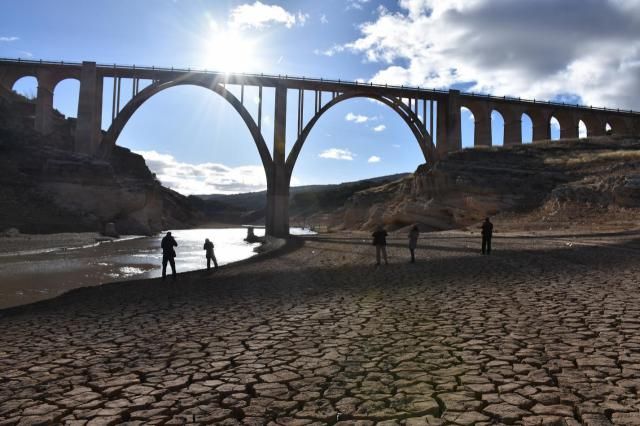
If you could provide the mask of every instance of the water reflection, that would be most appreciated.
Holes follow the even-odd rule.
[[[161,273],[161,253],[160,242],[164,232],[156,236],[128,239],[71,249],[62,248],[41,250],[37,252],[19,253],[0,257],[0,308],[18,305],[55,296],[70,289],[115,281],[130,279],[159,277]],[[227,228],[225,229],[205,229],[171,230],[178,244],[176,266],[178,273],[206,268],[205,254],[203,247],[205,238],[209,238],[215,245],[214,250],[219,266],[245,259],[255,255],[254,248],[260,244],[244,242],[247,232],[245,228]],[[292,229],[291,234],[310,234],[310,230]],[[264,236],[264,229],[255,229],[255,235]]]

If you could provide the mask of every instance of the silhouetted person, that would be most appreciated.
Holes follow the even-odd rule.
[[[380,265],[380,256],[382,252],[384,258],[385,264],[388,264],[386,249],[386,241],[387,233],[380,224],[376,230],[376,231],[372,233],[373,240],[373,244],[376,248],[376,265]]]
[[[417,225],[414,225],[410,231],[408,236],[409,240],[409,248],[411,255],[411,263],[415,263],[415,250],[417,246],[417,242],[419,237],[419,229]]]
[[[207,270],[210,270],[210,266],[212,260],[214,264],[214,269],[218,269],[218,266],[216,258],[214,254],[214,244],[207,238],[205,241],[203,248],[204,249],[206,253],[207,265]]]
[[[173,280],[176,280],[176,272],[175,261],[176,253],[174,249],[177,245],[177,243],[173,237],[172,238],[171,232],[167,232],[167,234],[163,238],[161,242],[161,247],[163,252],[162,267],[162,277],[164,281],[166,277],[166,271],[167,263],[169,263],[171,267]]]
[[[491,242],[493,229],[493,225],[490,221],[488,216],[483,223],[481,227],[482,231],[481,230],[482,238],[482,254],[491,254]]]

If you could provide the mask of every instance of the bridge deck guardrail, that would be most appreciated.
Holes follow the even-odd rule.
[[[384,88],[398,90],[408,90],[445,95],[450,91],[439,89],[430,89],[414,86],[379,84],[337,79],[311,78],[300,76],[248,73],[228,73],[211,70],[186,68],[145,66],[97,63],[96,67],[103,70],[151,71],[160,72],[196,73],[217,76],[237,76],[253,78],[261,78],[280,79],[299,82],[305,82],[338,84],[356,87],[365,87]],[[461,91],[459,96],[500,101],[508,101],[532,104],[584,109],[599,111],[640,115],[640,111],[610,108],[546,100],[526,99],[509,96],[495,96],[495,95]],[[23,59],[19,58],[0,58],[0,63],[9,63],[31,65],[70,66],[82,66],[82,62],[73,62]]]

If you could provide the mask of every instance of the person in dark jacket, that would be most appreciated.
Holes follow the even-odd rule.
[[[210,270],[210,265],[212,260],[214,264],[214,269],[218,269],[217,259],[216,258],[214,252],[214,244],[207,238],[206,237],[205,242],[203,248],[205,251],[207,262],[207,270]]]
[[[410,231],[408,235],[409,241],[409,248],[411,256],[411,263],[415,263],[415,249],[416,249],[419,236],[419,229],[417,225],[414,225]]]
[[[388,263],[386,249],[386,238],[388,234],[380,224],[376,230],[376,231],[372,233],[373,240],[373,244],[376,248],[376,265],[380,265],[380,260],[381,252],[383,257],[386,265]]]
[[[174,238],[172,237],[171,232],[167,232],[167,234],[163,238],[161,242],[161,247],[163,252],[162,267],[162,279],[165,280],[166,276],[166,271],[167,263],[169,263],[171,267],[173,280],[176,280],[176,272],[175,261],[176,253],[174,249],[178,245]]]
[[[493,229],[493,225],[490,221],[488,216],[483,223],[481,227],[482,243],[482,254],[484,255],[486,251],[487,256],[491,253],[491,242]]]

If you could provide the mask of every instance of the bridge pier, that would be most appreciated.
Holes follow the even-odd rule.
[[[483,111],[482,113],[473,111],[474,117],[474,146],[485,146],[490,147],[492,144],[491,117],[489,112]]]
[[[506,146],[514,145],[518,145],[522,144],[522,130],[521,115],[516,111],[507,111],[504,116],[504,136],[503,145]]]
[[[87,154],[92,156],[96,154],[101,140],[101,125],[103,86],[103,78],[97,75],[96,62],[83,62],[80,74],[80,88],[74,150],[79,153]]]
[[[561,122],[560,139],[575,139],[579,137],[579,132],[578,123],[572,120],[570,121],[565,121],[563,126]]]
[[[448,153],[463,149],[462,148],[460,102],[459,98],[460,90],[450,90],[446,101],[438,100],[437,107],[437,129],[436,148],[439,158],[445,158]]]
[[[273,151],[273,165],[270,176],[268,176],[266,225],[266,234],[268,235],[282,238],[289,236],[289,191],[290,177],[287,172],[285,159],[286,136],[287,87],[277,86],[275,92],[274,130]]]
[[[551,133],[550,116],[545,115],[543,116],[531,116],[532,124],[532,142],[534,142],[551,139]]]
[[[36,131],[45,135],[51,133],[52,129],[53,115],[53,85],[49,77],[48,73],[43,73],[38,75],[38,82],[36,103],[35,112],[35,121],[34,126]]]

